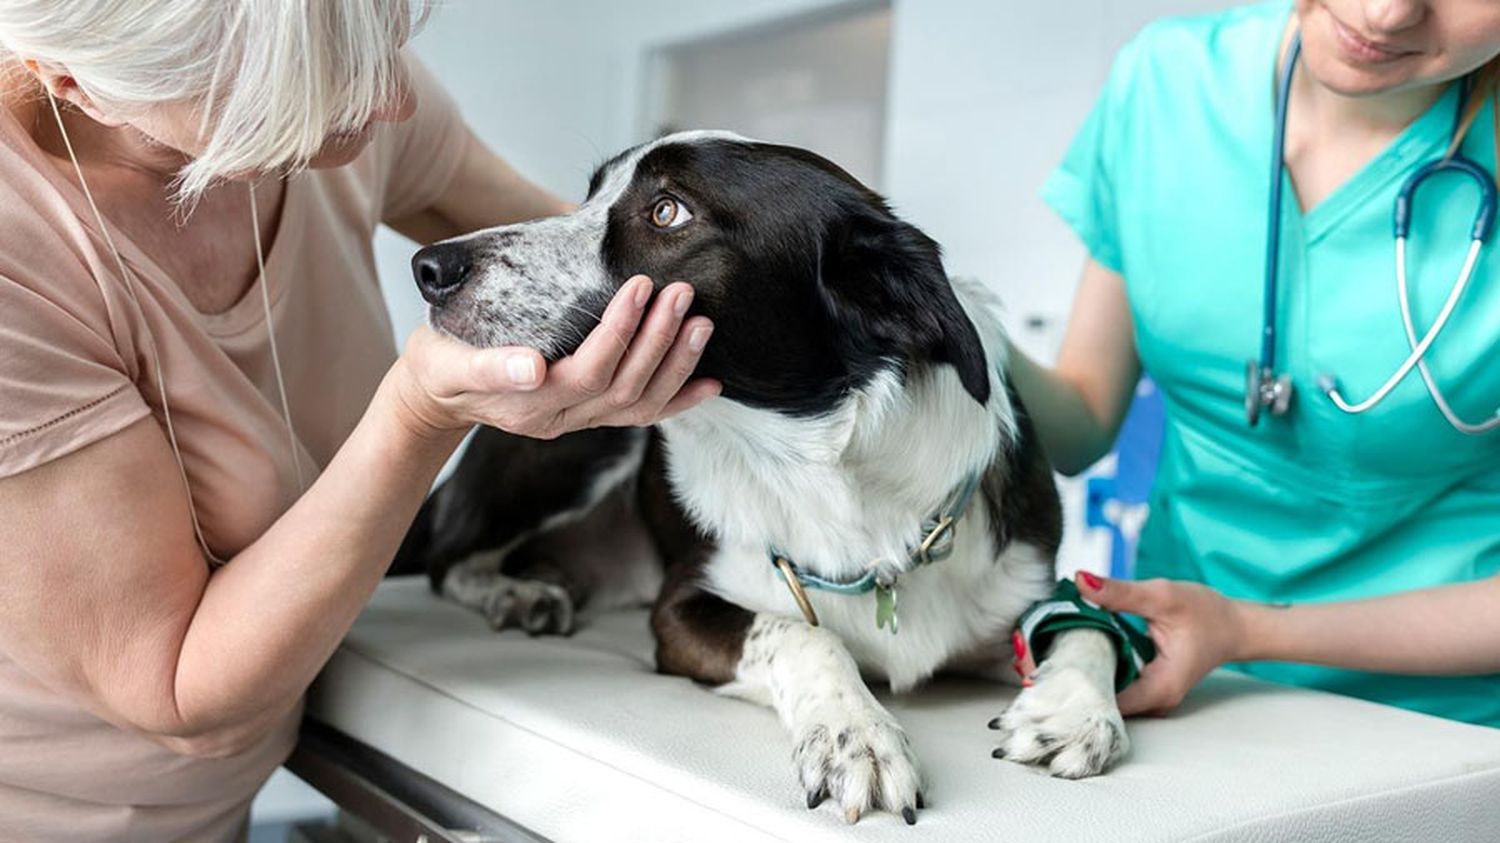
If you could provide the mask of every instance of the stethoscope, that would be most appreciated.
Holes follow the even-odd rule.
[[[1394,226],[1398,303],[1411,354],[1370,398],[1353,404],[1346,400],[1336,377],[1327,373],[1317,376],[1317,386],[1337,408],[1348,414],[1361,414],[1381,403],[1416,367],[1436,405],[1453,428],[1467,434],[1478,434],[1500,427],[1500,409],[1495,417],[1478,424],[1466,423],[1453,412],[1430,372],[1425,357],[1451,315],[1473,274],[1496,213],[1496,185],[1483,167],[1458,151],[1422,166],[1410,176],[1399,191],[1394,210]],[[1471,232],[1471,243],[1463,268],[1435,322],[1421,338],[1417,337],[1409,305],[1406,248],[1415,193],[1424,180],[1446,171],[1471,177],[1480,190],[1479,202]],[[1248,362],[1245,404],[1249,425],[1255,427],[1263,410],[1269,409],[1273,416],[1285,415],[1291,404],[1293,389],[1290,374],[1275,372],[1275,323],[1278,274],[1282,183],[1285,169],[1283,160],[1287,110],[1293,73],[1301,48],[1300,33],[1294,35],[1286,57],[1276,100],[1270,198],[1268,212],[1262,341],[1259,359]],[[1468,92],[1466,80],[1459,100],[1453,135],[1455,139]]]

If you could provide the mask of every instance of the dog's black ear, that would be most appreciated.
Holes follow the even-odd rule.
[[[957,299],[942,264],[940,246],[915,227],[889,216],[872,212],[858,214],[830,233],[824,245],[820,284],[823,297],[841,324],[849,328],[851,354],[879,357],[895,352],[953,365],[965,389],[979,404],[986,404],[990,394],[988,364],[978,333]]]

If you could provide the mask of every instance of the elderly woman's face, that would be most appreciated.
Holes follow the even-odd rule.
[[[1303,39],[1303,56],[1310,74],[1324,85],[1345,95],[1362,96],[1448,81],[1472,72],[1500,53],[1500,0],[1297,0],[1296,8]]]
[[[329,168],[341,166],[354,160],[368,145],[378,124],[401,122],[411,117],[417,106],[417,99],[403,71],[396,94],[390,102],[372,114],[367,122],[358,130],[330,135],[309,162],[312,168]],[[195,107],[188,103],[175,103],[154,107],[150,114],[131,120],[130,124],[153,140],[190,158],[200,154],[206,146],[206,140],[200,132],[199,118]],[[259,175],[255,173],[239,173],[226,176],[230,178],[247,178]]]

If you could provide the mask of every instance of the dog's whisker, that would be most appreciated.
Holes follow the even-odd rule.
[[[583,314],[591,318],[596,325],[603,325],[602,314],[596,314],[584,308],[572,303],[565,303],[565,307]],[[611,334],[622,351],[628,349],[628,341],[617,331],[611,330]]]

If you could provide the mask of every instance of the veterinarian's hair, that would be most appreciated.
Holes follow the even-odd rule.
[[[330,136],[363,128],[373,113],[397,96],[401,83],[399,48],[426,16],[430,0],[0,0],[0,57],[8,61],[31,60],[74,77],[81,90],[111,116],[130,121],[165,103],[192,103],[204,148],[178,176],[178,196],[190,201],[221,176],[252,171],[292,171],[304,166]]]
[[[1471,129],[1487,103],[1494,106],[1492,112],[1494,124],[1497,161],[1500,161],[1500,56],[1496,56],[1474,73],[1471,83],[1472,87],[1466,109],[1461,119],[1458,131],[1447,153],[1451,155],[1456,152]],[[1495,174],[1496,182],[1500,185],[1500,169]]]

